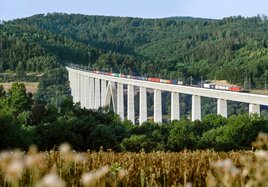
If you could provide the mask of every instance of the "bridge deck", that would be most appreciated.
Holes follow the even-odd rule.
[[[129,84],[132,85],[140,87],[144,87],[152,89],[156,89],[164,91],[181,93],[193,95],[196,95],[204,97],[217,98],[234,101],[248,103],[263,105],[267,105],[268,107],[268,96],[248,93],[232,92],[231,91],[217,90],[203,88],[195,87],[180,85],[167,84],[163,83],[152,82],[141,80],[129,79],[127,78],[115,77],[93,73],[86,70],[72,68],[70,67],[66,67],[68,70],[81,75],[109,81],[116,82],[129,85]]]

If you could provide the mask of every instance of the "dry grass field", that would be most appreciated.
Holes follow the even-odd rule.
[[[2,175],[0,175],[0,186],[7,186],[8,183],[14,186],[39,186],[38,183],[48,183],[47,178],[54,178],[53,182],[55,187],[60,186],[117,186],[183,186],[191,184],[194,186],[203,186],[217,182],[217,177],[213,169],[213,165],[220,167],[226,167],[227,172],[234,172],[228,170],[233,170],[238,173],[231,174],[237,179],[239,173],[243,166],[241,162],[241,158],[246,158],[252,160],[255,158],[253,152],[237,152],[219,153],[212,151],[196,151],[192,152],[187,150],[177,153],[170,153],[160,152],[146,153],[142,152],[138,153],[93,152],[81,153],[75,153],[71,151],[60,151],[38,152],[32,150],[28,154],[23,154],[22,152],[4,153],[1,154],[0,159],[2,170]],[[9,158],[4,158],[8,156],[9,154]]]
[[[38,84],[40,83],[36,82],[20,82],[18,83],[23,83],[25,85],[27,92],[36,93],[36,92],[38,88]],[[10,89],[13,82],[3,82],[5,83],[0,83],[0,85],[3,85],[5,90],[8,91],[6,90]]]
[[[152,187],[159,186],[227,186],[225,187],[239,186],[243,187],[264,186],[268,186],[268,152],[263,150],[230,152],[216,152],[212,150],[197,151],[190,151],[186,150],[177,153],[167,152],[158,152],[146,153],[142,152],[136,153],[116,153],[111,150],[107,152],[100,151],[95,153],[90,151],[81,153],[72,150],[68,144],[63,144],[56,150],[44,152],[38,152],[36,147],[31,147],[28,152],[15,151],[7,151],[0,153],[0,186],[9,186],[13,187],[24,186],[47,187],[65,187],[70,186],[74,187],[78,186],[91,187],[99,186],[103,187],[132,186]],[[257,148],[268,148],[268,136],[265,134],[260,134],[257,140],[253,145]]]

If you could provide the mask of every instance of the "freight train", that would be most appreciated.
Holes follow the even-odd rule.
[[[93,73],[95,73],[105,75],[116,77],[126,78],[130,79],[141,80],[153,82],[157,82],[161,83],[170,84],[183,85],[183,82],[182,81],[174,80],[176,79],[170,80],[162,79],[158,78],[154,78],[142,76],[138,76],[128,75],[117,73],[104,72],[98,71],[93,71]]]
[[[91,71],[94,73],[111,76],[116,77],[126,78],[131,79],[147,81],[154,82],[169,84],[181,85],[185,85],[183,83],[183,81],[175,80],[176,79],[169,80],[157,78],[147,77],[143,76],[139,76],[127,75],[119,73],[114,73],[98,71]],[[204,83],[200,85],[191,85],[195,87],[200,87],[208,89],[224,90],[228,91],[239,92],[246,92],[242,87],[238,86],[227,86],[219,85],[211,83]]]

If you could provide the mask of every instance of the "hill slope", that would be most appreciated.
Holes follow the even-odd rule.
[[[246,18],[240,17],[229,17],[222,20],[211,20],[207,19],[178,17],[161,19],[148,19],[121,17],[89,16],[57,13],[45,15],[41,14],[27,18],[6,22],[0,26],[1,32],[0,40],[10,44],[8,50],[0,46],[0,53],[4,54],[0,61],[3,70],[15,68],[19,61],[24,62],[26,67],[34,56],[45,56],[49,55],[56,56],[60,63],[68,61],[90,65],[108,70],[121,71],[127,73],[131,72],[166,78],[183,78],[186,82],[192,76],[194,80],[207,79],[226,79],[232,83],[247,84],[249,80],[258,87],[262,87],[268,77],[268,37],[266,33],[268,28],[268,21],[259,17]],[[18,53],[16,60],[12,59],[14,53]],[[18,48],[25,51],[17,52]]]

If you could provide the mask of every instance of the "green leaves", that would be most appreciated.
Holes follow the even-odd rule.
[[[3,23],[0,28],[0,72],[11,71],[46,71],[60,66],[67,62],[71,62],[109,71],[112,67],[115,72],[142,74],[161,77],[167,79],[180,79],[189,83],[189,77],[193,77],[193,82],[197,82],[202,79],[227,79],[233,83],[244,85],[246,77],[251,80],[250,85],[259,88],[263,88],[267,80],[266,63],[268,54],[267,33],[268,27],[267,20],[261,20],[257,17],[248,18],[238,17],[229,17],[222,20],[215,20],[188,18],[143,19],[137,18],[94,16],[60,14],[54,13],[47,16],[35,16]]]
[[[30,106],[29,98],[28,97],[26,91],[25,85],[22,83],[13,83],[10,89],[7,94],[8,94],[7,100],[10,107],[14,114],[18,114],[24,111],[29,110]]]

